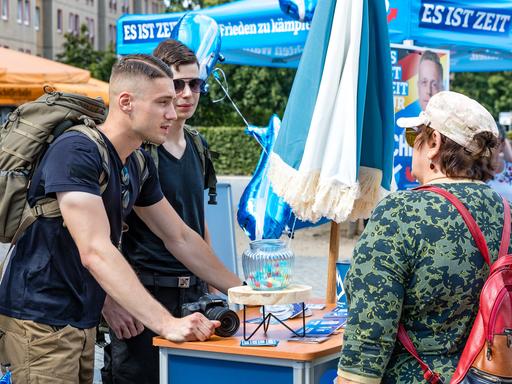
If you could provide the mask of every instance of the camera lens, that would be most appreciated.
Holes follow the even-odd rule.
[[[208,309],[205,313],[206,317],[211,320],[216,320],[220,321],[221,325],[215,330],[215,334],[222,337],[227,337],[231,336],[236,333],[240,325],[240,321],[237,314],[233,311],[227,308],[218,306]]]

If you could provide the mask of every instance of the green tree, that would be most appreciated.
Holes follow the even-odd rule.
[[[109,81],[113,65],[116,63],[117,57],[114,51],[113,45],[111,45],[108,50],[104,52],[100,52],[100,58],[98,62],[92,63],[89,67],[92,77],[105,81]]]
[[[65,39],[63,52],[57,55],[57,59],[61,62],[67,64],[80,68],[86,69],[90,71],[92,77],[105,81],[109,80],[112,67],[116,60],[114,49],[112,44],[107,51],[99,51],[95,50],[90,40],[87,26],[82,24],[78,35],[71,33],[64,34]]]
[[[64,48],[63,52],[58,54],[57,58],[60,62],[84,69],[89,69],[90,65],[99,61],[100,59],[100,53],[95,50],[90,40],[87,26],[82,23],[79,34],[67,33],[64,35],[65,41],[63,45]]]
[[[487,108],[497,120],[500,111],[512,111],[512,72],[508,71],[501,72],[493,72],[487,73],[483,72],[467,73],[454,73],[451,85],[451,90],[462,93],[478,101]]]
[[[273,113],[277,113],[279,117],[283,117],[284,112],[295,74],[295,69],[226,65],[218,65],[226,74],[227,89],[229,94],[247,121],[253,125],[265,126]],[[211,75],[208,82],[210,87],[207,95],[202,96],[199,108],[190,122],[192,125],[211,126],[240,126],[244,124],[243,120],[238,114],[227,97],[218,103],[213,102],[223,98],[224,92]]]

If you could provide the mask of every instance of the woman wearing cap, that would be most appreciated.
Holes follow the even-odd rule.
[[[397,333],[399,322],[404,325],[422,359],[448,382],[454,372],[477,312],[479,294],[489,271],[457,209],[442,196],[429,191],[400,191],[387,196],[375,210],[354,250],[352,266],[347,276],[345,288],[349,299],[349,318],[344,334],[343,347],[338,368],[338,383],[424,383],[423,373],[418,363],[398,342]],[[397,124],[406,130],[407,143],[413,147],[412,173],[421,184],[435,184],[451,192],[464,203],[482,230],[494,261],[498,252],[503,226],[503,204],[500,196],[484,183],[493,177],[495,164],[493,154],[498,146],[498,131],[494,120],[487,110],[475,101],[461,94],[446,91],[434,95],[423,112],[417,117],[397,120]]]

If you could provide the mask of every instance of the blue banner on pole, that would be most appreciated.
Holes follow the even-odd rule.
[[[418,18],[420,27],[434,29],[443,30],[451,32],[460,32],[480,35],[495,36],[509,36],[512,16],[512,12],[504,9],[499,11],[495,9],[467,5],[463,5],[458,1],[439,0],[435,1],[422,0]]]
[[[412,40],[416,46],[430,46],[450,50],[451,72],[512,70],[512,1],[454,0],[388,0],[387,15],[390,42],[401,44],[405,40]],[[297,67],[311,24],[292,19],[282,11],[277,0],[241,0],[195,11],[211,17],[218,23],[222,41],[222,53],[226,59],[225,63],[248,65],[282,67]],[[184,12],[168,14],[142,15],[124,15],[117,21],[117,53],[123,55],[133,53],[151,53],[159,41],[169,38],[171,29]]]
[[[152,21],[150,20],[139,19],[131,20],[124,20],[120,22],[122,37],[122,44],[157,43],[163,40],[171,38],[171,32],[179,19],[176,17],[170,17]]]

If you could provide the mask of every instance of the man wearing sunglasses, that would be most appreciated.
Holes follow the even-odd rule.
[[[160,183],[165,196],[186,224],[211,244],[204,215],[204,192],[207,182],[199,152],[199,148],[195,145],[192,131],[184,125],[196,111],[204,81],[199,78],[199,66],[197,58],[191,50],[177,40],[168,40],[160,43],[153,54],[167,64],[172,70],[176,97],[174,101],[177,119],[172,121],[164,143],[159,146],[146,148],[152,155],[158,168]],[[164,244],[141,220],[136,214],[132,212],[127,219],[129,230],[123,236],[122,250],[125,257],[137,272],[140,280],[149,292],[175,316],[179,318],[181,306],[185,303],[197,301],[207,290],[207,285],[166,249]],[[108,300],[103,313],[110,326],[111,343],[105,354],[105,367],[102,371],[103,382],[128,383],[138,382],[145,383],[158,383],[158,349],[152,346],[152,339],[156,334],[143,326],[115,304]]]

